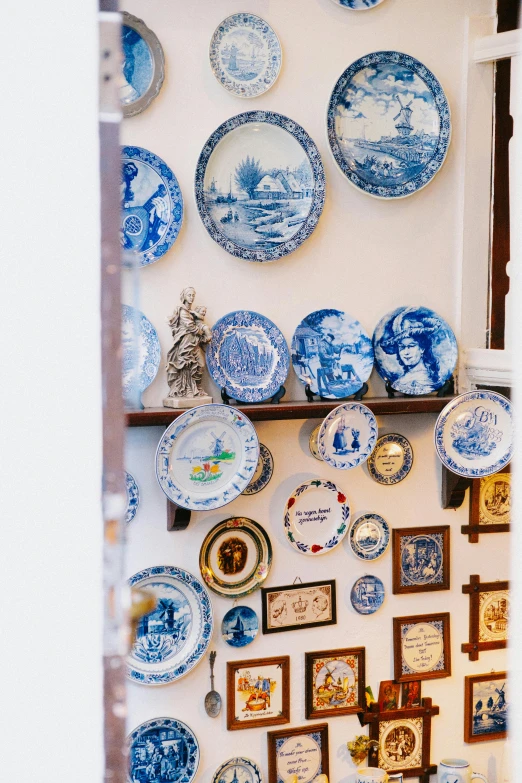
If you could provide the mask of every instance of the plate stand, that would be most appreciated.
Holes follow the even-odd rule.
[[[191,517],[191,510],[178,506],[167,498],[167,531],[175,531],[184,530],[188,527]]]
[[[352,396],[347,397],[338,399],[339,404],[350,399],[357,401],[361,401],[368,392],[368,388],[369,388],[367,383],[363,383],[362,387]],[[316,396],[319,400],[331,402],[331,398],[327,398],[319,395],[315,395],[312,391],[309,384],[305,384],[305,392],[307,399],[308,403],[314,402]]]
[[[450,396],[454,395],[454,378],[452,374],[444,384],[441,388],[437,390],[436,396],[439,397]],[[422,395],[411,395],[399,392],[391,386],[391,384],[386,380],[385,387],[388,398],[394,398],[396,394],[401,394],[405,397],[417,397]]]
[[[279,403],[283,396],[285,395],[286,391],[285,386],[281,385],[276,393],[275,393],[270,400],[270,404],[275,404]],[[221,397],[224,404],[230,405],[233,399],[229,396],[224,387],[221,387]],[[267,401],[260,401],[261,404]],[[239,403],[244,405],[246,403]],[[235,402],[240,402],[239,400]]]

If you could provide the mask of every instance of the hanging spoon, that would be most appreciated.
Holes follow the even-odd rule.
[[[214,674],[213,672],[216,655],[216,651],[211,651],[209,659],[210,661],[210,670],[211,690],[206,694],[204,704],[206,712],[210,717],[217,717],[221,710],[222,702],[220,694],[214,689]]]

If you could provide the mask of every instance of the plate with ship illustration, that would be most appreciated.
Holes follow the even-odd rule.
[[[346,496],[333,482],[322,479],[315,479],[303,483],[296,488],[286,503],[284,518],[284,526],[286,537],[294,549],[302,554],[314,556],[327,553],[340,544],[346,534],[350,517],[350,507]]]
[[[353,553],[359,558],[366,561],[371,561],[380,557],[387,550],[390,540],[390,529],[388,524],[384,518],[375,513],[366,513],[357,517],[353,522],[350,527],[348,540]]]
[[[222,622],[221,631],[224,641],[232,647],[239,648],[246,646],[253,642],[259,630],[259,621],[257,615],[254,610],[246,606],[235,606],[225,614]]]
[[[427,185],[441,168],[450,143],[451,125],[449,104],[438,79],[425,65],[409,55],[395,51],[377,51],[360,58],[350,65],[339,78],[331,95],[327,114],[328,140],[334,159],[351,184],[368,194],[383,199],[402,198],[413,194]]]

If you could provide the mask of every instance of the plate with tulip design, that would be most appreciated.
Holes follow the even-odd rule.
[[[297,487],[288,500],[285,508],[284,525],[286,535],[292,547],[302,554],[311,555],[323,554],[335,548],[343,539],[347,531],[350,518],[350,508],[346,496],[333,482],[322,479],[315,479],[303,483]]]

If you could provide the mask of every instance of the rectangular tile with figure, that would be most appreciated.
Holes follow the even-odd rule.
[[[468,654],[470,660],[478,660],[481,652],[498,649],[502,649],[507,646],[509,631],[509,614],[510,602],[508,581],[480,582],[480,575],[471,575],[469,584],[462,586],[462,592],[469,595],[469,641],[461,644],[461,651]]]
[[[305,653],[306,719],[313,719],[364,712],[365,706],[365,647],[358,647]]]
[[[227,662],[227,729],[232,730],[246,729],[288,723],[290,719],[290,656],[277,657]]]
[[[446,590],[450,588],[450,529],[449,525],[403,528],[393,528],[392,536],[393,594]]]
[[[464,736],[464,741],[468,743],[488,741],[507,737],[508,705],[506,672],[491,672],[486,674],[466,676],[465,681]]]

